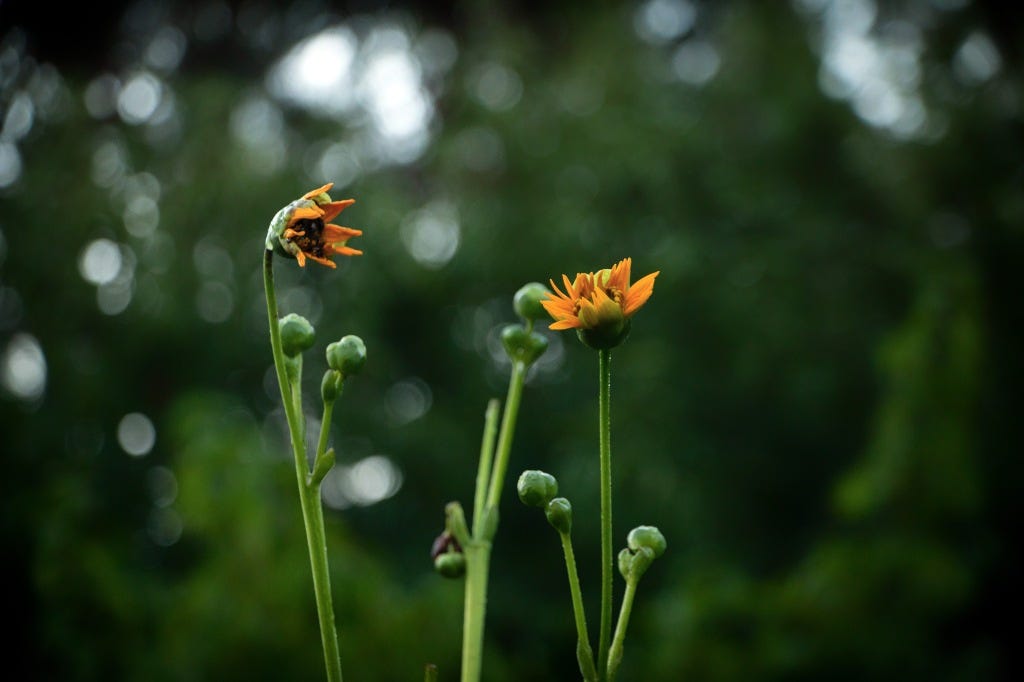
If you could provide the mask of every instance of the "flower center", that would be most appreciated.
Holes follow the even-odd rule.
[[[324,257],[324,251],[325,243],[323,239],[324,223],[322,219],[317,218],[315,219],[301,219],[295,222],[292,229],[298,232],[305,232],[301,235],[292,237],[291,241],[304,253],[319,257]]]
[[[606,287],[605,290],[606,294],[617,304],[621,307],[623,303],[624,298],[623,293],[620,289],[613,287]]]

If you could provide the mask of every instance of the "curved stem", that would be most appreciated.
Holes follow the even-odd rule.
[[[612,526],[612,489],[610,435],[610,349],[599,350],[599,437],[600,459],[601,555],[602,570],[601,605],[598,669],[603,676],[607,668],[608,656],[611,635],[613,587]]]
[[[616,674],[623,655],[623,645],[638,582],[637,578],[627,578],[625,592],[614,637],[610,651],[607,670],[607,681],[612,682]]]
[[[578,637],[577,652],[578,663],[585,682],[595,682],[598,678],[590,643],[581,591],[570,533],[559,533],[563,549],[570,587],[572,602]]]
[[[309,471],[302,424],[301,397],[298,384],[289,380],[278,324],[278,314],[273,275],[273,253],[267,249],[264,253],[264,283],[273,357],[294,455],[296,475],[308,547],[327,675],[329,682],[341,682],[342,677],[339,648],[331,596],[323,514],[319,484],[308,481]]]

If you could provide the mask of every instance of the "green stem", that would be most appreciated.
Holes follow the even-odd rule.
[[[321,421],[319,438],[314,460],[313,469],[317,470],[317,465],[325,455],[329,435],[333,412],[334,401],[325,401],[322,419]]]
[[[490,477],[494,451],[494,443],[497,431],[497,419],[499,403],[496,399],[491,399],[488,404],[485,414],[485,424],[483,437],[481,445],[478,471],[476,483],[473,518],[473,536],[480,536],[483,526],[483,516],[486,493]]]
[[[598,677],[593,658],[593,652],[591,648],[574,553],[570,533],[560,533],[570,587],[573,608],[578,636],[577,657],[581,672],[586,682],[596,682]]]
[[[486,611],[488,573],[491,545],[489,541],[474,541],[464,548],[466,558],[466,579],[463,629],[464,633],[461,682],[477,682],[481,679],[484,624]]]
[[[326,669],[329,682],[341,682],[342,677],[339,648],[331,596],[323,514],[319,483],[312,483],[308,480],[309,470],[304,440],[299,386],[289,381],[285,367],[286,360],[282,349],[273,274],[273,253],[266,249],[264,257],[264,282],[273,357],[294,455],[296,475],[309,553]]]
[[[630,617],[639,578],[627,578],[625,592],[614,637],[610,651],[607,670],[607,682],[613,682],[623,655],[623,645]]]
[[[475,503],[482,499],[482,486],[488,487],[488,494],[483,504],[483,512],[475,514],[473,521],[474,531],[472,541],[463,549],[466,556],[466,578],[463,635],[462,682],[478,682],[481,673],[484,629],[487,597],[487,589],[491,543],[497,528],[499,502],[510,453],[526,371],[525,362],[514,361],[492,469],[488,481],[478,475]],[[485,428],[493,428],[493,418],[489,424],[485,423]],[[485,447],[488,438],[485,433]]]
[[[512,372],[498,440],[496,456],[490,482],[488,496],[485,505],[485,515],[496,512],[500,499],[504,478],[507,468],[514,430],[521,398],[526,369],[525,363],[520,360],[514,360],[512,366]],[[488,530],[493,533],[493,528]]]
[[[602,675],[607,667],[611,630],[613,603],[612,511],[612,492],[610,430],[610,350],[602,348],[599,352],[599,426],[600,472],[601,558],[602,569],[601,606],[598,668]]]

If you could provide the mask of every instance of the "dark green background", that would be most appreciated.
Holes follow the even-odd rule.
[[[427,555],[449,499],[470,505],[484,407],[508,380],[496,340],[519,285],[633,258],[635,277],[660,269],[654,294],[613,359],[615,538],[641,523],[660,526],[670,546],[642,582],[621,673],[622,680],[996,680],[1020,674],[1013,629],[1020,599],[1021,373],[1024,188],[1019,12],[1000,13],[994,3],[884,2],[862,35],[882,41],[917,35],[917,78],[905,80],[926,109],[928,124],[910,136],[864,121],[848,101],[824,96],[819,81],[829,21],[855,22],[865,2],[838,3],[854,13],[810,8],[817,3],[706,2],[687,31],[653,43],[637,34],[641,3],[415,5],[233,4],[229,6],[148,3],[59,12],[40,3],[3,3],[0,103],[7,113],[22,92],[34,103],[30,129],[2,141],[19,154],[22,171],[0,191],[0,355],[29,333],[46,357],[43,395],[24,399],[8,386],[0,399],[2,540],[8,635],[4,665],[20,679],[97,680],[320,679],[322,663],[297,497],[272,383],[259,269],[266,223],[278,208],[322,181],[316,154],[367,129],[357,109],[339,118],[267,95],[266,70],[300,40],[341,21],[361,40],[389,21],[414,42],[440,28],[458,47],[454,64],[425,81],[435,108],[424,153],[410,163],[368,163],[335,197],[356,197],[342,223],[366,231],[351,244],[366,251],[333,271],[277,260],[281,287],[301,286],[319,300],[318,347],[306,360],[311,411],[325,344],[351,332],[365,338],[370,362],[337,406],[333,439],[343,465],[383,453],[401,470],[404,484],[391,499],[328,513],[329,549],[344,668],[351,680],[414,680],[428,661],[456,680],[461,632],[461,584],[434,575]],[[485,661],[486,680],[574,679],[574,635],[557,535],[510,491],[522,468],[554,473],[576,509],[575,540],[592,628],[596,633],[598,584],[596,356],[568,334],[550,334],[553,350],[526,387],[493,559]],[[172,129],[87,112],[85,90],[105,73],[127,81],[145,65],[146,46],[166,26],[179,29],[187,44],[181,64],[156,76],[176,106]],[[102,237],[135,254],[131,303],[119,314],[103,315],[78,265],[84,248]],[[459,249],[439,268],[424,267],[405,246],[410,216],[439,202],[456,211]],[[123,220],[127,189],[142,172],[159,181],[159,239],[131,235]],[[247,149],[232,131],[232,115],[255,97],[281,113],[280,145]],[[693,41],[712,45],[721,62],[712,79],[695,86],[673,76],[672,57]],[[430,388],[430,410],[407,424],[388,415],[395,384],[413,378]],[[151,418],[157,443],[146,457],[130,457],[118,445],[117,424],[132,411]],[[514,71],[522,91],[509,107],[488,107],[479,82],[490,64]],[[963,72],[961,46],[978,32],[989,37],[1000,66],[982,79]],[[211,282],[234,303],[223,323],[197,315],[197,298]],[[96,180],[100,149],[119,150],[121,180]]]

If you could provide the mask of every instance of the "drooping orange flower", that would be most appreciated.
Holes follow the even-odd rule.
[[[619,329],[643,306],[653,293],[654,281],[660,271],[649,274],[634,283],[630,284],[631,258],[625,258],[611,267],[594,273],[579,273],[573,281],[563,274],[565,293],[551,280],[553,291],[541,303],[555,321],[549,327],[553,330],[574,330]]]
[[[335,269],[336,265],[331,258],[335,255],[355,256],[363,252],[345,245],[349,238],[362,235],[361,230],[330,224],[344,209],[355,203],[354,199],[333,202],[327,192],[334,186],[332,182],[307,193],[278,211],[271,222],[267,238],[267,248],[297,260],[300,266],[305,267],[306,258]]]

